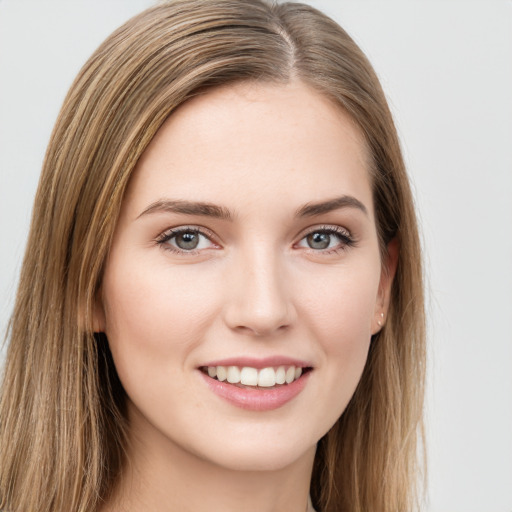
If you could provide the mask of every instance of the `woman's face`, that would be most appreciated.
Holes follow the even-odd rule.
[[[316,443],[339,418],[353,394],[364,367],[372,334],[378,331],[390,284],[381,266],[365,147],[361,134],[348,117],[325,98],[297,81],[285,85],[244,84],[215,90],[182,105],[161,128],[141,158],[127,190],[102,284],[102,307],[96,322],[107,335],[117,370],[127,394],[130,427],[149,454],[176,450],[231,469],[277,469],[313,452]]]

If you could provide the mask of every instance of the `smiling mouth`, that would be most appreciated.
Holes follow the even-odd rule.
[[[238,366],[204,366],[199,369],[211,378],[218,381],[228,383],[241,388],[268,389],[273,389],[291,384],[301,378],[301,376],[311,371],[311,367],[290,366],[286,366],[268,367],[259,369],[246,366],[242,367]]]

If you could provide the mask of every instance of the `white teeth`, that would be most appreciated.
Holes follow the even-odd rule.
[[[240,369],[236,366],[229,366],[227,370],[227,381],[230,383],[239,383],[240,381],[240,373],[241,375]]]
[[[286,380],[286,371],[284,367],[285,366],[279,366],[276,372],[275,379],[276,384],[284,384]]]
[[[258,385],[258,370],[254,368],[248,367],[244,367],[241,371],[241,378],[240,380],[241,384],[246,385],[250,385],[254,386]]]
[[[214,378],[222,382],[227,380],[228,383],[235,384],[241,383],[243,385],[265,387],[272,387],[276,385],[290,384],[302,376],[302,368],[293,366],[286,367],[284,366],[263,368],[259,370],[252,367],[245,367],[241,368],[237,366],[208,366],[207,371],[209,377]]]
[[[264,368],[259,371],[258,378],[258,386],[263,387],[270,387],[274,386],[276,382],[276,377],[274,368]]]
[[[226,368],[223,366],[217,366],[217,379],[220,381],[224,381],[226,380],[227,376]]]

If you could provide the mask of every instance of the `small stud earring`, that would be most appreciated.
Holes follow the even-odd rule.
[[[377,322],[380,327],[382,327],[384,318],[384,313],[380,312],[382,313],[380,313],[381,319],[377,320],[379,321]]]

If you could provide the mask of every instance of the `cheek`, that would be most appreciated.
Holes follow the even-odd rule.
[[[183,269],[172,272],[164,266],[140,265],[113,258],[112,263],[106,270],[103,290],[106,321],[106,332],[119,374],[129,368],[131,373],[136,373],[137,367],[149,369],[172,365],[186,365],[186,355],[195,347],[210,319],[215,313],[218,301],[213,293],[206,293],[213,288],[207,284],[199,287],[195,277]],[[199,301],[198,290],[202,292]]]
[[[302,308],[314,325],[315,329],[322,334],[321,338],[326,345],[326,349],[336,351],[352,340],[369,340],[371,336],[371,328],[377,300],[380,275],[380,265],[378,261],[365,262],[361,261],[358,265],[334,268],[323,275],[301,281],[305,284],[297,294],[302,297]]]
[[[315,288],[318,292],[310,295],[308,300],[304,302],[302,316],[308,319],[308,327],[318,341],[322,356],[321,365],[325,371],[326,391],[337,405],[339,415],[347,404],[356,388],[366,362],[371,339],[371,331],[378,291],[380,272],[380,263],[374,261],[372,265],[363,265],[344,269],[340,269],[316,284]]]
[[[114,253],[110,264],[105,271],[103,290],[106,324],[106,333],[118,375],[130,400],[137,410],[154,425],[168,425],[172,420],[172,416],[157,412],[180,410],[185,415],[199,405],[194,397],[188,393],[190,370],[193,365],[190,356],[201,342],[212,318],[217,316],[216,310],[219,300],[214,292],[217,288],[214,283],[205,282],[205,276],[197,276],[198,269],[172,268],[167,265],[136,264],[137,258],[116,258]],[[184,396],[188,396],[186,409],[182,410]]]

